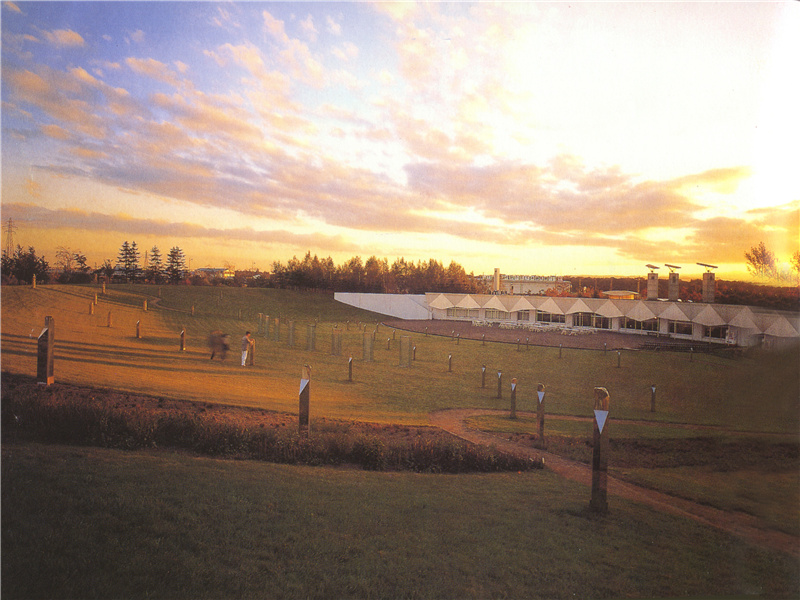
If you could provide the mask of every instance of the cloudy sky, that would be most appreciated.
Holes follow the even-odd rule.
[[[341,262],[351,256],[455,260],[474,273],[577,274],[645,274],[644,263],[681,265],[687,275],[701,271],[696,262],[719,264],[719,276],[746,276],[743,253],[762,240],[785,262],[798,247],[800,180],[798,175],[800,15],[797,3],[515,3],[5,2],[2,6],[2,220],[16,223],[15,243],[34,247],[53,262],[59,245],[83,251],[93,265],[115,258],[123,241],[136,241],[139,249],[182,247],[193,267],[231,265],[264,269],[307,251]]]

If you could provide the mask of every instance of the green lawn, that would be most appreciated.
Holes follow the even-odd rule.
[[[587,488],[542,471],[520,474],[449,476],[370,472],[194,458],[178,454],[132,452],[32,444],[3,446],[2,462],[2,598],[434,598],[632,598],[752,595],[771,598],[793,598],[800,593],[798,561],[753,547],[692,520],[658,513],[638,504],[611,498],[610,515],[598,519],[587,512]]]

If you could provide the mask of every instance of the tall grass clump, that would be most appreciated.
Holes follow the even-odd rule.
[[[159,410],[122,398],[115,402],[105,399],[103,395],[65,386],[42,388],[34,384],[22,384],[14,387],[4,386],[2,408],[2,435],[52,443],[96,446],[129,450],[138,449],[171,449],[188,451],[205,456],[261,460],[278,463],[316,465],[357,465],[367,470],[404,470],[451,473],[530,470],[542,465],[526,458],[507,455],[447,436],[433,441],[416,439],[388,443],[379,436],[367,433],[346,423],[322,422],[318,428],[312,422],[312,434],[301,436],[297,428],[253,419],[240,419],[194,405],[195,411]]]

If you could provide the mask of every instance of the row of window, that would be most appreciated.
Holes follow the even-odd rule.
[[[610,330],[612,326],[612,319],[593,313],[574,313],[573,318],[573,325],[579,327],[587,327]],[[659,332],[659,323],[657,318],[640,321],[626,317],[621,317],[620,328],[628,330]],[[672,334],[692,336],[693,332],[693,323],[686,321],[668,321],[668,333]],[[480,309],[470,309],[453,307],[447,309],[447,316],[451,318],[468,318],[475,319],[479,318]],[[541,323],[565,323],[565,315],[535,310],[535,321]],[[512,313],[497,309],[487,308],[485,312],[485,319],[492,321],[505,321],[512,320]],[[726,339],[728,332],[728,326],[706,327],[704,329],[704,337],[709,338]],[[531,321],[531,310],[516,311],[516,321],[527,322]]]

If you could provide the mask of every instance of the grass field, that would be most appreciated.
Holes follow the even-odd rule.
[[[598,521],[586,515],[587,490],[543,471],[519,475],[449,476],[367,473],[85,449],[3,444],[3,596],[13,597],[545,597],[669,597],[691,595],[761,594],[767,597],[797,597],[800,571],[796,558],[757,549],[702,525],[613,499],[610,518]],[[411,369],[399,367],[399,332],[379,326],[372,363],[361,360],[363,330],[372,333],[381,317],[333,302],[331,295],[260,289],[136,286],[110,286],[104,296],[98,286],[3,287],[2,292],[2,370],[9,373],[36,374],[36,338],[48,314],[56,319],[55,381],[152,395],[296,413],[301,367],[312,365],[311,414],[315,416],[424,426],[430,411],[446,408],[508,408],[508,390],[497,400],[496,371],[518,379],[518,410],[534,410],[536,383],[546,384],[550,449],[585,461],[590,424],[560,417],[590,417],[593,386],[605,386],[611,394],[612,472],[644,485],[722,508],[754,514],[768,526],[797,535],[800,531],[797,444],[800,427],[798,350],[772,354],[751,353],[737,359],[674,353],[624,352],[618,369],[616,353],[598,351],[539,348],[518,352],[514,345],[474,342],[413,334],[417,358]],[[280,342],[256,335],[256,366],[242,368],[237,343],[246,329],[256,332],[258,312],[282,319]],[[536,432],[532,419],[511,420],[500,416],[475,421],[482,428],[522,438]],[[216,328],[231,334],[232,352],[225,362],[210,361],[205,338]],[[330,341],[334,327],[344,336],[341,356],[331,356]],[[36,573],[49,568],[53,576],[22,582],[13,573]],[[316,326],[316,350],[306,350],[307,325]],[[650,385],[657,385],[657,412],[650,413]],[[295,346],[287,345],[288,320],[295,322]],[[347,381],[348,357],[354,357],[354,382]],[[179,351],[179,331],[186,329],[187,350]],[[704,430],[677,428],[673,424],[717,427]],[[25,570],[21,563],[33,556],[36,570]],[[487,366],[486,388],[480,385],[481,366]],[[71,523],[61,536],[58,520]],[[134,336],[139,320],[143,338]],[[97,292],[98,306],[88,310]]]

